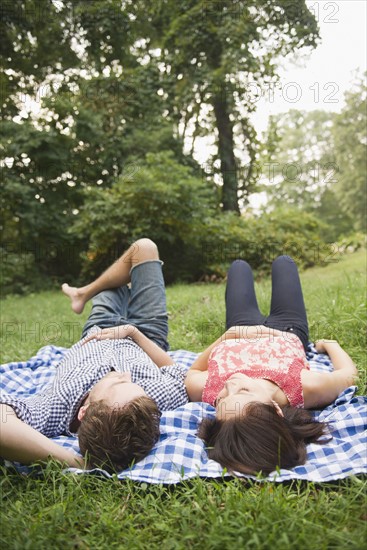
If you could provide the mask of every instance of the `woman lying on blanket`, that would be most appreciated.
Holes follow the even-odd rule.
[[[259,310],[256,298],[251,268],[246,261],[236,260],[229,268],[226,291],[226,332],[199,356],[187,373],[186,387],[191,401],[204,401],[216,407],[216,419],[204,419],[199,430],[199,435],[206,443],[210,457],[228,469],[246,473],[269,473],[277,467],[290,468],[306,462],[306,443],[317,442],[328,432],[325,424],[314,421],[310,412],[303,409],[321,408],[333,402],[340,392],[354,383],[357,373],[356,368],[351,359],[335,341],[320,341],[316,343],[316,351],[329,354],[335,370],[331,373],[316,373],[309,370],[305,352],[308,341],[308,325],[300,281],[296,265],[289,256],[280,256],[272,263],[272,293],[270,314],[267,318]]]

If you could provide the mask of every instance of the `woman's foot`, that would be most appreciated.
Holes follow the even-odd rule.
[[[78,314],[82,313],[86,301],[82,292],[76,287],[70,287],[67,283],[63,283],[61,288],[64,294],[70,298],[71,302],[71,307],[74,312]]]

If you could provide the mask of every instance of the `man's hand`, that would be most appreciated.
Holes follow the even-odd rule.
[[[123,325],[101,329],[97,332],[90,335],[82,342],[83,345],[92,340],[117,339],[121,339],[134,336],[133,335],[139,330],[132,325],[126,324],[128,325]]]

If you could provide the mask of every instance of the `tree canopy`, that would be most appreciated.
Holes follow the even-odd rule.
[[[160,0],[100,0],[74,2],[66,0],[15,0],[3,2],[0,26],[1,96],[2,234],[1,247],[8,266],[5,277],[9,288],[16,278],[20,290],[30,288],[29,273],[35,280],[38,274],[56,278],[75,278],[80,272],[89,274],[106,264],[113,248],[113,239],[125,240],[152,230],[169,258],[185,258],[196,278],[222,264],[220,251],[209,269],[201,249],[208,244],[205,235],[228,230],[227,244],[244,237],[243,216],[251,217],[246,207],[249,197],[259,186],[256,164],[261,158],[278,159],[280,166],[292,162],[308,164],[296,187],[279,171],[270,202],[275,208],[284,203],[287,211],[282,219],[297,219],[288,210],[295,203],[306,211],[315,201],[330,213],[334,199],[356,220],[356,227],[362,227],[361,194],[363,190],[362,162],[365,146],[363,135],[365,90],[362,100],[355,91],[348,96],[346,111],[331,121],[325,114],[290,113],[273,121],[273,132],[263,145],[250,120],[260,93],[276,81],[279,61],[289,54],[316,47],[319,37],[317,21],[304,0],[253,0],[249,3],[235,0]],[[312,174],[311,163],[316,160],[324,165],[336,161],[340,177],[335,187],[321,186]],[[195,159],[195,141],[203,137],[213,144],[205,166],[200,166]],[[169,278],[187,277],[187,271],[173,265]],[[302,224],[321,234],[321,226],[300,219],[300,233]],[[306,149],[318,146],[318,153],[310,157]],[[234,214],[222,218],[223,210]]]

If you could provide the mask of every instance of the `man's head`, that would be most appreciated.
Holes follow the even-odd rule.
[[[131,374],[130,372],[119,373],[121,372],[112,371],[104,376],[101,380],[94,385],[89,394],[84,404],[80,409],[78,415],[80,422],[83,418],[87,408],[94,402],[103,400],[106,405],[115,408],[120,408],[138,397],[146,396],[145,391],[138,384],[132,383]]]
[[[109,471],[119,471],[144,458],[150,451],[159,438],[159,425],[160,413],[154,400],[148,397],[140,386],[132,383],[130,373],[122,373],[112,372],[107,375],[93,387],[86,401],[79,411],[78,418],[81,422],[78,432],[80,450],[84,457],[87,453],[87,462],[90,467],[102,467]]]

